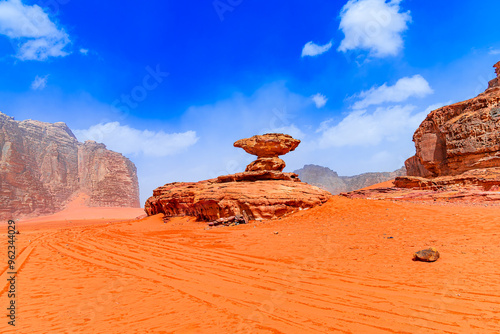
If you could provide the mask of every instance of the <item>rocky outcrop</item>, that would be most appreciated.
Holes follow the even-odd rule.
[[[444,176],[432,178],[412,177],[400,177],[396,178],[394,185],[399,188],[414,188],[416,189],[440,191],[447,190],[464,190],[466,189],[470,191],[500,191],[500,168],[490,168],[484,169],[471,170],[455,176]]]
[[[213,221],[221,218],[242,215],[244,210],[251,219],[273,219],[294,212],[319,205],[327,201],[331,195],[322,189],[300,182],[276,180],[269,180],[234,182],[220,182],[216,179],[193,183],[175,183],[167,184],[154,190],[153,196],[148,199],[145,205],[145,210],[148,215],[162,213],[169,217],[176,216],[193,216],[204,221]]]
[[[416,148],[416,155],[405,162],[409,176],[426,177],[452,176],[461,174],[467,171],[500,166],[500,87],[499,83],[500,73],[500,62],[495,65],[497,78],[490,81],[488,89],[475,98],[438,109],[431,112],[416,131],[413,137]]]
[[[405,167],[392,172],[370,173],[365,173],[360,175],[350,176],[340,176],[335,172],[328,168],[315,165],[306,165],[301,169],[294,171],[302,181],[319,187],[326,190],[335,195],[343,192],[347,192],[367,187],[379,183],[387,181],[406,174]]]
[[[418,175],[424,177],[431,177],[432,173],[425,168],[420,161],[420,160],[417,156],[413,156],[405,161],[406,176],[407,175],[412,176],[416,176]]]
[[[297,211],[314,207],[327,201],[332,196],[328,192],[317,187],[302,183],[296,174],[281,172],[283,165],[276,156],[288,153],[297,147],[300,142],[287,135],[279,134],[267,134],[237,141],[233,146],[243,148],[248,152],[256,155],[260,158],[248,166],[245,172],[222,176],[214,179],[193,183],[170,183],[153,191],[153,196],[146,201],[145,210],[148,215],[163,213],[166,217],[179,216],[193,216],[205,221],[213,221],[234,216],[247,215],[251,219],[273,219]]]
[[[500,86],[500,62],[499,62],[494,65],[496,76],[497,74],[497,78],[495,78],[489,82],[489,84],[488,88],[492,88]]]
[[[95,141],[87,141],[83,144],[78,144],[78,167],[80,188],[90,195],[89,206],[122,207],[140,207],[139,196],[139,190],[136,167],[129,159],[118,153],[108,150],[104,144],[93,142]]]
[[[300,140],[295,139],[289,135],[283,134],[271,133],[273,134],[257,135],[252,137],[239,140],[234,143],[234,147],[243,148],[247,153],[258,156],[260,158],[271,158],[286,154],[296,149],[300,143]]]
[[[246,167],[246,172],[254,171],[271,170],[282,171],[286,166],[285,162],[281,159],[277,157],[274,157],[270,158],[259,158],[251,163]]]
[[[50,214],[63,209],[68,200],[75,194],[84,192],[89,196],[89,206],[108,206],[139,207],[139,199],[137,175],[135,165],[120,154],[107,150],[104,145],[93,142],[79,143],[65,123],[60,122],[52,124],[32,120],[18,121],[0,112],[0,218],[6,218],[40,214]]]
[[[222,183],[231,182],[253,181],[266,180],[283,180],[288,181],[301,182],[297,174],[293,173],[283,173],[278,171],[268,170],[263,170],[259,171],[256,171],[239,173],[222,176],[217,177],[218,182]]]
[[[291,151],[295,150],[300,143],[300,140],[294,139],[289,135],[272,133],[274,134],[257,135],[250,138],[242,139],[234,143],[234,147],[242,148],[249,154],[255,155],[259,158],[248,165],[245,172],[255,171],[270,170],[282,171],[286,166],[285,162],[277,156],[288,154]]]
[[[500,188],[496,188],[492,187],[490,191],[486,191],[473,187],[463,187],[459,185],[451,183],[451,187],[446,187],[436,190],[435,185],[428,183],[421,183],[417,180],[413,179],[411,184],[403,188],[392,187],[358,190],[347,193],[343,193],[339,195],[354,199],[386,200],[395,201],[404,201],[434,203],[459,203],[489,205],[487,203],[497,206],[500,202]],[[420,181],[427,182],[430,180],[421,178]]]

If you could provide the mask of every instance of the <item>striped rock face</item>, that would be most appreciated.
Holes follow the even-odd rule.
[[[0,217],[9,219],[37,215],[51,214],[64,208],[69,199],[80,193],[88,194],[88,206],[139,207],[139,189],[136,168],[132,162],[121,154],[108,150],[105,145],[90,141],[81,144],[64,122],[46,123],[34,120],[17,121],[0,112]]]
[[[416,149],[416,156],[407,160],[406,165],[408,176],[425,177],[454,176],[468,171],[496,167],[500,167],[500,62],[495,65],[495,71],[498,77],[490,82],[487,90],[476,97],[472,99],[440,108],[431,112],[416,131],[413,137]]]

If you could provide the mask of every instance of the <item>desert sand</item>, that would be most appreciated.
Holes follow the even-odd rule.
[[[133,220],[142,213],[140,209],[84,209],[76,205],[55,216],[18,222],[18,247],[17,317],[15,330],[7,324],[6,318],[0,324],[0,333],[499,333],[500,326],[500,207],[461,204],[451,205],[349,199],[336,196],[322,206],[302,211],[274,221],[253,221],[247,225],[208,229],[206,224],[187,217],[172,219],[164,224],[161,215]],[[412,262],[412,253],[432,245],[441,252],[441,258],[435,263]],[[0,303],[7,306],[6,263],[2,263],[2,289]]]

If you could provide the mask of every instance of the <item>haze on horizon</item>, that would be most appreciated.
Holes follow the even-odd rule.
[[[468,1],[360,0],[329,2],[314,0],[306,4],[295,0],[273,2],[215,0],[197,4],[167,1],[138,4],[116,2],[38,1],[0,0],[0,111],[19,120],[28,119],[67,123],[81,142],[90,139],[105,143],[109,149],[125,154],[138,166],[142,203],[158,185],[175,181],[195,181],[244,170],[253,157],[232,146],[235,140],[269,132],[285,132],[303,141],[297,150],[284,157],[289,172],[309,164],[323,165],[345,176],[374,171],[392,171],[401,167],[406,159],[414,154],[413,133],[428,112],[441,106],[471,98],[483,91],[494,74],[491,66],[500,59],[500,44],[496,15],[500,9],[499,1],[472,2]]]

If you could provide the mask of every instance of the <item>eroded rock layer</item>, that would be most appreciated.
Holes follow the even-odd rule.
[[[285,162],[281,159],[277,157],[274,157],[270,158],[259,158],[251,163],[246,167],[246,172],[268,170],[279,171],[281,172],[286,166]]]
[[[80,144],[65,123],[59,122],[53,124],[30,120],[20,122],[0,112],[0,218],[4,219],[36,214],[49,214],[61,210],[74,194],[85,192],[90,197],[88,205],[97,206],[139,207],[139,192],[136,168],[130,160],[118,153],[107,150],[105,145],[89,141]]]
[[[416,155],[406,162],[408,176],[428,177],[449,176],[458,175],[470,170],[489,168],[500,166],[500,62],[495,65],[497,77],[491,81],[487,90],[475,98],[438,109],[431,112],[416,131],[413,138],[416,148]]]
[[[328,192],[316,187],[297,181],[270,180],[234,182],[221,182],[215,179],[193,183],[175,183],[167,184],[154,190],[152,197],[148,199],[145,205],[145,210],[148,215],[162,213],[166,216],[193,216],[205,221],[212,221],[220,218],[241,215],[245,212],[251,219],[272,219],[300,210],[314,207],[327,201],[332,196]]]

